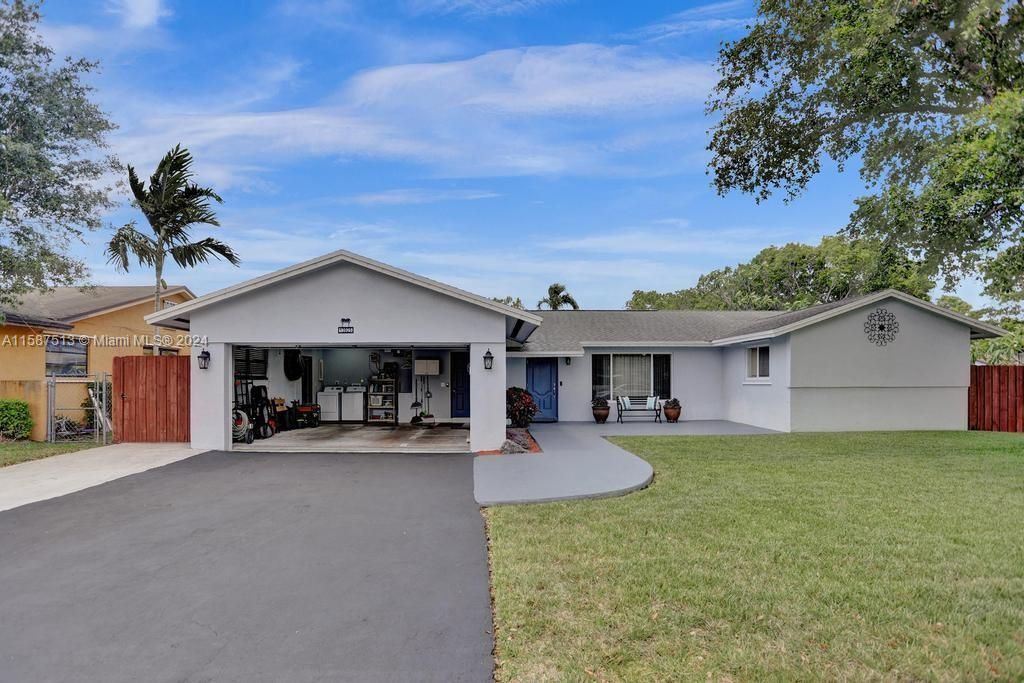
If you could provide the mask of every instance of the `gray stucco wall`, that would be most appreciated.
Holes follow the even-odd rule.
[[[373,346],[395,344],[463,346],[471,342],[505,344],[505,320],[503,315],[358,266],[340,262],[332,266],[195,311],[192,315],[191,334],[207,335],[211,341],[260,345],[300,344],[309,346],[344,345]],[[337,332],[342,316],[350,319],[355,333],[342,335]]]
[[[795,332],[792,336],[791,400],[792,404],[791,427],[795,431],[910,429],[966,429],[970,355],[970,333],[967,326],[895,299],[890,299]],[[895,340],[883,347],[870,343],[864,332],[864,324],[869,313],[880,307],[895,313],[900,328]]]
[[[724,419],[781,431],[790,431],[790,381],[791,343],[788,335],[768,341],[723,349],[723,360],[720,381],[722,387],[724,408],[723,415]],[[747,380],[747,355],[749,346],[770,346],[770,377],[766,380]]]
[[[210,371],[193,370],[192,411],[193,447],[219,449],[230,448],[229,419],[231,400],[231,349],[234,344],[318,347],[331,345],[449,347],[469,347],[471,358],[471,445],[474,450],[499,449],[505,434],[504,386],[505,382],[505,315],[355,265],[340,263],[192,312],[191,334],[206,338],[212,358]],[[449,410],[447,396],[442,396],[439,379],[431,383],[437,406]],[[356,333],[340,335],[337,331],[342,317],[350,318]],[[482,370],[482,355],[490,348],[495,359],[492,371]]]
[[[683,407],[683,419],[722,419],[723,412],[722,373],[722,350],[715,348],[614,347],[587,348],[583,357],[572,357],[571,364],[566,365],[564,357],[558,358],[559,390],[559,421],[589,421],[593,419],[590,405],[592,393],[592,355],[597,354],[616,353],[671,354],[671,390],[674,397],[679,399]],[[507,378],[508,386],[526,386],[526,358],[509,358]]]

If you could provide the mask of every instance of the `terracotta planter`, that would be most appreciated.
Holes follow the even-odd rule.
[[[663,413],[667,421],[671,423],[674,423],[678,421],[681,415],[681,406],[675,407],[664,406],[663,409]]]
[[[593,415],[596,423],[601,424],[605,424],[610,413],[610,407],[605,407],[592,407]]]

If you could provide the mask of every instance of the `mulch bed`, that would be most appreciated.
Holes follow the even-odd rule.
[[[527,428],[508,428],[506,431],[506,441],[502,448],[497,450],[479,451],[477,455],[496,455],[520,453],[541,453],[542,450]]]

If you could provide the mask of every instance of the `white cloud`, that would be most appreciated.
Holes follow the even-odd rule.
[[[389,205],[422,204],[449,201],[471,201],[499,197],[498,193],[481,190],[439,190],[424,188],[402,188],[373,193],[366,193],[342,199],[342,203],[347,203],[363,205]]]
[[[94,28],[88,26],[75,24],[57,25],[43,22],[39,27],[39,32],[45,43],[59,55],[64,55],[76,52],[99,43],[102,39],[103,33]]]
[[[701,103],[716,81],[714,71],[708,64],[679,59],[672,60],[644,55],[629,47],[613,47],[591,44],[575,44],[566,46],[522,48],[493,51],[471,59],[428,64],[411,64],[370,70],[355,77],[345,93],[355,106],[389,108],[410,103],[420,106],[427,103],[440,110],[479,109],[508,114],[550,115],[597,115],[662,106]]]
[[[676,13],[662,20],[625,34],[627,38],[645,40],[664,40],[701,33],[713,33],[741,29],[752,23],[754,19],[750,14],[750,3],[745,0],[727,0],[699,6]]]
[[[99,56],[107,57],[133,51],[166,48],[170,43],[168,35],[158,26],[160,19],[171,14],[159,0],[110,0],[107,4],[107,12],[118,17],[116,25],[107,18],[98,25],[78,24],[55,24],[44,20],[39,26],[39,32],[43,39],[59,56],[80,56],[84,53],[91,57]]]
[[[558,3],[562,0],[410,0],[407,5],[414,14],[453,14],[457,13],[478,16],[493,15],[504,16],[524,13],[544,6]]]
[[[180,142],[188,147],[197,159],[196,166],[206,180],[222,188],[245,184],[244,177],[281,159],[331,155],[348,155],[380,158],[427,159],[444,158],[444,149],[407,136],[399,128],[367,119],[355,118],[338,109],[315,107],[283,111],[206,114],[184,111],[152,115],[133,122],[131,131],[126,128],[115,137],[114,144],[119,156],[142,168],[153,166],[166,151]]]
[[[162,0],[111,0],[108,5],[111,12],[119,16],[123,27],[131,29],[140,29],[155,26],[163,18],[170,15],[170,11],[164,6]]]
[[[591,253],[624,254],[647,254],[651,253],[681,255],[742,256],[755,253],[766,245],[766,240],[777,240],[791,233],[787,228],[777,230],[738,228],[711,230],[692,230],[685,219],[660,219],[648,227],[628,227],[609,232],[590,233],[582,236],[540,242],[538,246],[552,250]]]
[[[197,159],[197,168],[221,186],[262,187],[251,176],[283,159],[331,156],[413,161],[439,176],[454,177],[571,174],[596,175],[652,175],[702,163],[686,156],[702,119],[702,102],[714,79],[709,64],[649,56],[637,49],[584,44],[494,51],[469,59],[379,68],[361,72],[320,103],[297,109],[250,111],[255,101],[263,101],[297,76],[300,65],[287,58],[237,80],[244,84],[189,102],[121,93],[109,101],[121,125],[114,146],[121,157],[145,169],[178,141],[190,147]]]

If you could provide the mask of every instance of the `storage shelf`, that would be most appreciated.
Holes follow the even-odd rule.
[[[398,424],[398,385],[396,379],[390,378],[371,378],[367,386],[367,402],[366,409],[367,423],[377,423]],[[369,405],[374,398],[379,399],[383,405]]]

